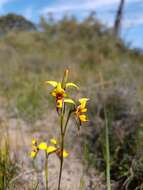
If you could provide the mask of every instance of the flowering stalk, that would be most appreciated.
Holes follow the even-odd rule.
[[[105,96],[105,84],[109,84],[111,82],[108,82],[104,81],[101,71],[99,74],[100,82],[99,86],[101,86],[102,95],[103,103],[103,107],[105,122],[105,143],[106,155],[105,160],[106,158],[106,180],[107,190],[111,190],[111,184],[110,169],[110,150],[109,135],[109,123],[108,116],[105,103],[104,104]]]
[[[53,81],[45,81],[45,83],[54,87],[52,91],[49,93],[55,98],[56,104],[56,109],[58,113],[58,115],[60,119],[60,145],[58,149],[56,146],[56,152],[60,160],[60,167],[58,183],[58,190],[60,190],[62,174],[63,166],[64,159],[63,158],[68,156],[68,155],[64,149],[65,136],[66,134],[68,123],[72,113],[74,113],[74,115],[76,118],[77,124],[78,122],[80,126],[81,125],[83,121],[84,122],[88,121],[87,117],[85,114],[87,111],[86,104],[88,100],[87,98],[83,98],[79,99],[79,103],[80,103],[77,107],[75,101],[70,98],[67,92],[67,89],[71,87],[78,89],[78,86],[75,84],[71,82],[67,82],[68,78],[69,71],[70,70],[66,69],[63,77],[62,82]],[[71,104],[75,108],[71,107],[67,115],[66,112],[66,105],[68,104]],[[64,123],[65,116],[67,116],[67,117]]]
[[[61,112],[60,122],[61,124],[60,123],[61,133],[61,146],[60,150],[61,148],[60,163],[60,170],[59,175],[58,186],[58,190],[60,190],[61,181],[63,166],[63,160],[64,162],[63,156],[64,146],[64,142],[67,126],[68,122],[70,118],[71,112],[70,110],[69,113],[67,117],[67,119],[65,125],[64,124],[65,109],[65,104],[64,104],[62,109]]]
[[[64,128],[63,127],[64,113],[62,109],[60,120],[62,121],[60,121],[61,123],[61,127],[60,125],[61,131],[61,146],[60,144],[61,148],[60,163],[60,170],[59,175],[58,186],[58,190],[60,190],[61,180],[62,175],[63,163],[63,157],[64,143],[64,134],[63,130]]]
[[[108,119],[108,118],[105,106],[104,107],[105,122],[105,139],[106,143],[105,141],[106,147],[106,178],[107,186],[107,190],[111,190],[111,186],[110,173],[110,151],[109,136],[109,127],[108,122],[109,124]]]
[[[48,190],[48,155],[46,150],[45,152],[45,180],[46,190]]]

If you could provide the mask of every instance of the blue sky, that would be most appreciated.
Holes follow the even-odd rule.
[[[112,26],[114,21],[115,13],[117,9],[120,0],[64,0],[0,0],[0,15],[3,15],[10,12],[15,12],[15,13],[24,15],[27,18],[37,23],[39,22],[39,19],[41,15],[46,16],[49,12],[53,12],[53,13],[57,19],[62,17],[65,14],[74,14],[78,19],[82,19],[88,15],[90,11],[96,11],[97,17],[104,23],[109,26]],[[133,48],[134,47],[141,48],[143,49],[143,0],[125,0],[126,2],[125,8],[124,21],[122,24],[123,25],[122,36],[125,40],[126,42],[131,44]]]

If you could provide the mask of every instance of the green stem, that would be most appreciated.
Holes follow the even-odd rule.
[[[60,162],[60,170],[59,177],[58,186],[58,190],[60,190],[61,180],[62,175],[63,163],[63,157],[64,143],[64,136],[62,133],[61,144],[61,149]]]
[[[59,177],[58,186],[58,190],[60,190],[61,180],[62,176],[63,164],[64,159],[63,158],[64,142],[65,135],[69,119],[70,119],[71,111],[69,111],[66,122],[65,121],[65,125],[63,124],[64,120],[65,110],[65,105],[64,108],[61,114],[61,144],[60,148],[61,152],[60,159],[60,168]]]
[[[64,131],[63,124],[64,118],[64,114],[63,113],[65,112],[62,112],[61,115],[61,122],[60,120],[61,124],[61,127],[60,125],[61,129],[61,139],[60,154],[60,170],[59,175],[58,186],[58,190],[60,190],[61,180],[62,175],[63,163],[63,157],[64,143]]]
[[[104,106],[104,110],[105,122],[105,133],[106,147],[106,176],[107,186],[107,190],[111,190],[111,186],[110,175],[110,152],[109,137],[109,128],[107,114],[105,107]]]
[[[46,190],[48,190],[48,156],[46,150],[45,152],[45,178]]]

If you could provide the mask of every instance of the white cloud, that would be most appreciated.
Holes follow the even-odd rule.
[[[31,20],[33,16],[33,11],[32,7],[27,7],[23,12],[23,14],[22,12],[23,16],[29,20]]]
[[[94,10],[99,7],[101,7],[107,5],[112,5],[118,2],[118,0],[79,0],[77,1],[72,1],[72,3],[67,3],[67,1],[64,2],[64,1],[57,3],[56,3],[52,6],[48,6],[44,8],[40,11],[42,15],[43,14],[47,14],[48,12],[57,13],[61,13],[69,11],[71,12],[74,11],[81,11],[90,10]]]
[[[40,13],[45,15],[46,14],[49,12],[55,13],[59,13],[77,11],[84,11],[88,10],[89,11],[96,10],[98,8],[102,8],[104,9],[108,7],[116,5],[117,7],[120,1],[121,0],[72,0],[71,4],[70,2],[66,0],[62,0],[57,3],[55,3],[51,6],[48,6],[44,8],[40,11]],[[142,0],[126,0],[127,5],[129,3],[140,2],[141,4]]]
[[[123,30],[126,30],[135,28],[141,25],[143,25],[143,15],[142,11],[138,11],[138,13],[133,13],[135,12],[128,14],[130,13],[126,13],[123,18],[122,22],[122,26]],[[116,17],[111,14],[100,14],[98,15],[97,13],[98,18],[106,25],[110,27],[112,27],[114,23],[115,18]]]
[[[139,26],[139,25],[143,24],[143,14],[137,14],[139,15],[134,15],[133,19],[132,17],[130,18],[125,18],[123,24],[123,28],[126,29],[127,29]]]
[[[45,15],[50,12],[60,18],[64,13],[70,13],[79,12],[79,15],[85,11],[91,11],[93,10],[97,12],[97,17],[105,24],[109,26],[112,26],[114,22],[114,20],[115,14],[111,11],[110,13],[110,10],[112,10],[116,11],[117,8],[120,1],[121,0],[74,0],[70,1],[64,0],[55,1],[57,2],[52,5],[44,8],[40,11],[40,14]],[[127,29],[133,27],[135,27],[141,24],[143,24],[143,15],[142,11],[139,11],[137,16],[133,11],[130,16],[131,17],[127,17],[128,15],[128,13],[124,16],[123,23],[122,22],[123,29]],[[126,8],[133,3],[140,3],[140,6],[143,6],[143,0],[126,0],[125,3]]]

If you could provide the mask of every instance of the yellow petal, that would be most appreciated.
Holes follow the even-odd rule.
[[[55,152],[57,149],[56,147],[52,146],[48,146],[47,148],[47,152],[48,154],[51,153]]]
[[[63,100],[57,100],[56,107],[57,105],[57,108],[61,109],[63,105]]]
[[[80,103],[85,102],[86,102],[90,99],[86,98],[83,98],[79,99],[79,101]]]
[[[74,87],[78,89],[80,88],[75,84],[73,83],[66,83],[66,88],[70,87]]]
[[[57,87],[56,88],[57,92],[60,92],[65,90],[63,89],[62,89],[60,81],[58,84],[57,82]]]
[[[36,145],[37,141],[36,139],[32,139],[32,145]]]
[[[57,82],[55,81],[45,81],[46,84],[49,84],[53,86],[54,87],[58,86],[57,85]]]
[[[46,150],[47,148],[47,143],[43,142],[41,142],[38,146],[39,149],[42,150]]]
[[[31,151],[30,156],[31,158],[35,158],[37,154],[37,152],[35,151]]]
[[[56,95],[56,93],[54,89],[50,94],[55,97]]]
[[[79,118],[81,122],[85,122],[88,121],[86,115],[79,115]]]
[[[57,140],[53,138],[49,141],[53,144],[56,145],[57,145]]]
[[[69,73],[69,69],[66,69],[64,73],[64,80],[62,81],[66,82],[68,78]]]
[[[64,102],[67,103],[74,104],[75,106],[75,102],[71,99],[64,99]]]
[[[81,102],[81,107],[84,108],[85,107],[87,102],[89,99],[87,98],[83,98],[79,99],[80,104]]]
[[[80,111],[83,113],[87,112],[87,108],[84,108]]]
[[[63,156],[64,158],[68,157],[69,153],[65,150],[63,150]]]
[[[37,151],[38,149],[37,145],[32,145],[32,149],[33,151]]]

